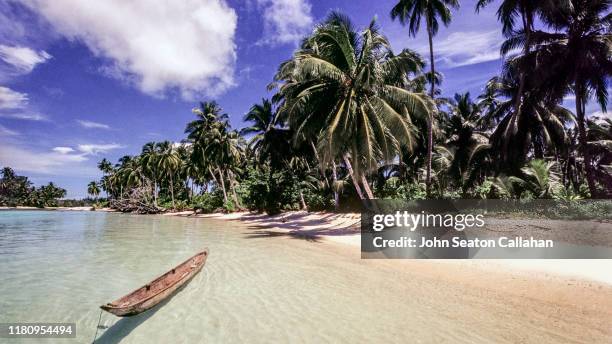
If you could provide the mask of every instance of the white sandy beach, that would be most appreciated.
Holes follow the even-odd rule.
[[[163,216],[172,216],[210,218],[243,222],[252,227],[271,234],[280,233],[314,238],[319,240],[346,245],[358,252],[361,244],[360,231],[360,213],[345,213],[339,214],[323,212],[313,212],[299,211],[287,212],[273,216],[248,212],[201,214],[196,214],[192,211],[163,213]],[[479,259],[475,260],[440,260],[446,264],[460,265],[480,269],[498,271],[500,268],[509,273],[514,275],[535,274],[557,278],[562,277],[573,280],[582,279],[612,285],[612,259],[591,259],[587,260],[559,259]],[[60,207],[51,209],[63,211],[90,211],[91,207]],[[15,208],[1,207],[1,209],[37,210],[32,207],[19,207]],[[102,208],[95,211],[114,212],[109,208]]]
[[[339,214],[320,212],[310,212],[300,211],[288,212],[273,216],[243,212],[224,214],[220,213],[195,215],[191,210],[182,212],[168,213],[164,216],[178,216],[210,218],[246,222],[249,226],[271,233],[283,233],[295,236],[306,236],[330,242],[346,245],[358,253],[361,244],[360,231],[360,213],[349,213]],[[489,271],[500,271],[500,268],[513,275],[537,274],[542,277],[563,278],[570,280],[580,279],[612,285],[612,259],[476,259],[472,260],[439,260],[445,264],[459,265]]]

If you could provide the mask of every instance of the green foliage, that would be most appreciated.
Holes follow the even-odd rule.
[[[228,201],[224,203],[223,208],[225,212],[230,213],[236,211],[236,205],[234,205],[234,202],[230,200],[228,200]]]
[[[247,127],[239,131],[230,126],[229,117],[215,101],[202,102],[193,112],[195,119],[187,124],[183,145],[167,141],[146,143],[139,155],[122,157],[115,166],[105,159],[98,164],[103,176],[101,181],[89,183],[88,192],[96,199],[103,190],[112,201],[138,196],[140,201],[182,210],[189,204],[201,212],[250,210],[275,214],[281,211],[306,208],[310,210],[348,209],[372,195],[370,184],[375,185],[375,197],[402,200],[475,198],[514,199],[521,201],[544,199],[572,203],[584,198],[612,195],[612,122],[596,123],[584,118],[585,104],[595,95],[603,106],[608,97],[600,63],[609,63],[609,49],[602,49],[602,25],[610,21],[601,15],[608,5],[586,7],[587,2],[571,1],[556,8],[546,8],[537,2],[503,1],[498,13],[507,39],[502,49],[525,48],[515,57],[507,59],[501,74],[491,79],[475,103],[467,92],[448,99],[440,97],[440,79],[430,63],[431,73],[424,73],[425,61],[418,53],[406,49],[395,55],[375,21],[361,30],[356,30],[347,16],[334,11],[306,37],[290,59],[281,64],[269,89],[277,91],[272,98],[253,105],[244,118]],[[439,25],[449,25],[451,10],[459,6],[455,0],[401,1],[392,8],[391,15],[416,34],[421,23],[429,24],[427,35],[435,35]],[[25,177],[13,177],[12,181],[1,186],[0,203],[53,204],[52,188],[34,190]],[[571,91],[577,98],[576,116],[553,100],[562,98]],[[523,36],[539,15],[542,28],[530,41]],[[575,129],[571,123],[588,124],[588,128]],[[574,53],[570,46],[589,47]],[[480,0],[477,8],[490,4],[489,0]],[[592,74],[593,78],[580,78],[582,73]],[[574,73],[559,73],[566,68]]]
[[[395,199],[418,200],[426,199],[426,192],[425,185],[420,183],[402,183],[398,177],[392,177],[387,179],[382,188],[380,197],[383,198]]]
[[[203,213],[210,213],[214,212],[223,207],[223,195],[219,192],[212,193],[207,193],[200,195],[194,196],[192,200],[192,206],[194,210],[199,211]]]
[[[66,190],[58,187],[51,183],[35,188],[26,176],[17,176],[11,168],[6,167],[2,169],[2,178],[0,178],[0,205],[5,206],[33,206],[43,208],[43,207],[58,206],[57,200],[66,196]]]
[[[334,201],[332,196],[328,194],[319,192],[310,191],[310,192],[305,193],[304,197],[309,211],[319,211],[332,210],[334,206]]]
[[[242,196],[245,205],[248,209],[271,214],[277,214],[286,207],[290,207],[297,203],[297,199],[298,193],[294,181],[289,172],[285,170],[274,172],[267,166],[262,168],[249,167],[247,171],[247,175],[241,184]]]
[[[486,199],[484,198],[489,198],[494,190],[494,184],[492,180],[491,179],[487,179],[482,183],[475,188],[474,190],[474,194],[475,198]]]

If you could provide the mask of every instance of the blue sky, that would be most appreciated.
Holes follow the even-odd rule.
[[[396,51],[406,47],[425,53],[427,49],[425,32],[414,38],[408,37],[407,30],[389,18],[389,12],[396,1],[347,0],[189,0],[174,2],[133,0],[79,1],[25,0],[18,3],[8,0],[0,0],[0,165],[9,165],[39,184],[52,181],[68,189],[68,198],[86,197],[86,183],[101,176],[95,164],[105,156],[113,161],[124,155],[138,153],[145,142],[159,140],[181,141],[185,124],[192,119],[191,109],[201,100],[216,99],[230,116],[232,125],[237,128],[244,126],[241,119],[253,103],[270,96],[266,89],[279,63],[289,58],[299,39],[312,30],[312,26],[335,8],[349,15],[358,27],[366,26],[375,16]],[[449,28],[442,28],[434,41],[438,66],[446,78],[442,87],[445,95],[468,91],[477,96],[486,81],[500,71],[499,48],[502,38],[495,14],[498,4],[497,0],[479,14],[474,14],[474,1],[463,1]]]

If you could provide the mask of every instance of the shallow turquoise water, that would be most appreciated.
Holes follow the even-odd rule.
[[[322,244],[297,239],[252,235],[257,230],[236,222],[205,219],[129,215],[95,212],[24,211],[0,211],[0,322],[77,322],[77,339],[46,339],[38,342],[91,343],[100,312],[99,305],[113,300],[144,284],[205,247],[212,250],[206,266],[191,282],[164,305],[136,317],[121,319],[105,312],[102,316],[102,324],[107,328],[99,330],[97,343],[153,343],[232,342],[306,342],[367,340],[374,332],[395,330],[390,335],[402,333],[402,321],[389,315],[397,311],[399,305],[394,302],[388,304],[362,297],[376,291],[383,276],[375,271],[365,276],[362,267],[355,264],[356,260],[336,255]],[[368,314],[378,314],[375,320],[363,316],[366,308]],[[33,339],[10,340],[32,344]]]
[[[0,343],[92,343],[100,312],[99,305],[113,300],[146,283],[205,247],[210,248],[210,255],[204,268],[189,284],[164,304],[135,317],[119,318],[103,312],[97,343],[344,343],[367,342],[403,343],[492,343],[541,342],[577,342],[575,337],[551,333],[549,328],[540,325],[538,314],[554,314],[561,328],[579,325],[588,329],[591,325],[580,318],[581,310],[570,308],[556,309],[543,302],[525,310],[520,298],[501,298],[478,288],[474,291],[398,269],[398,265],[418,263],[359,259],[359,252],[327,243],[265,234],[265,230],[239,222],[196,218],[128,215],[96,212],[22,211],[0,211],[0,322],[76,322],[77,339],[0,339]]]

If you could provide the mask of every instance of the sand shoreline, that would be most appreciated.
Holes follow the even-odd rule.
[[[267,236],[282,236],[302,238],[312,241],[322,241],[344,246],[358,257],[360,252],[361,243],[360,228],[360,213],[342,213],[291,211],[272,216],[260,213],[246,212],[197,214],[189,210],[187,211],[161,213],[160,216],[176,216],[190,218],[207,218],[228,221],[238,221],[247,225],[258,235]],[[439,261],[450,266],[460,266],[487,273],[501,270],[513,276],[534,275],[542,276],[549,279],[560,279],[573,282],[580,280],[612,286],[612,259],[608,260],[602,259],[578,260],[567,259],[561,260],[533,259],[475,259],[471,260],[445,260]],[[59,207],[42,209],[29,207],[0,207],[0,210],[46,210],[69,211],[93,211],[92,207]],[[111,212],[117,212],[110,208],[99,208],[94,211]],[[553,222],[550,227],[555,227]]]
[[[289,212],[274,216],[250,213],[212,214],[195,214],[191,211],[160,214],[188,218],[208,218],[221,221],[235,221],[244,224],[236,228],[248,235],[265,237],[274,236],[280,240],[305,239],[310,246],[299,246],[303,249],[318,251],[331,258],[318,266],[324,269],[327,264],[352,271],[377,271],[379,277],[375,281],[366,279],[367,285],[393,290],[394,295],[403,295],[397,309],[422,317],[414,320],[421,322],[432,331],[441,330],[455,342],[465,342],[465,338],[480,339],[474,342],[526,343],[545,342],[573,343],[577,342],[608,343],[612,340],[612,280],[608,283],[597,278],[612,273],[612,260],[523,260],[524,266],[513,266],[512,260],[422,260],[360,259],[359,214]],[[377,297],[376,289],[365,289],[362,297],[371,301]],[[463,331],[471,328],[472,336],[462,336]],[[590,267],[591,271],[587,274],[582,271]]]

